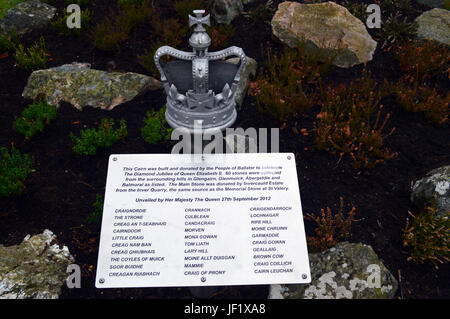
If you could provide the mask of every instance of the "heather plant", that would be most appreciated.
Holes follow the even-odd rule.
[[[366,13],[367,8],[367,4],[363,3],[355,3],[355,2],[351,0],[347,0],[342,3],[343,6],[349,10],[351,14],[352,14],[362,21],[366,22],[365,21],[367,17],[367,11]]]
[[[154,62],[154,56],[158,48],[164,45],[169,45],[175,47],[181,43],[181,38],[187,34],[188,28],[184,26],[175,18],[164,19],[157,15],[152,18],[152,35],[154,35],[153,40],[150,44],[150,50],[146,49],[142,55],[138,55],[138,60],[141,66],[155,77],[159,77],[160,75]],[[161,60],[165,62],[169,61],[171,57],[164,56]]]
[[[151,25],[152,29],[151,34],[155,37],[161,42],[166,43],[166,45],[176,45],[182,42],[182,38],[188,34],[189,28],[184,21],[182,22],[176,18],[165,18],[158,15],[152,16],[152,21]]]
[[[144,53],[142,55],[138,55],[138,60],[140,65],[155,78],[159,78],[160,76],[159,72],[154,62],[154,56],[157,49],[161,46],[163,46],[158,42],[151,46],[150,52],[146,49]]]
[[[438,217],[436,214],[436,208],[433,206],[429,206],[422,212],[415,216],[409,212],[408,213],[414,218],[410,224],[409,218],[407,218],[405,227],[403,230],[403,245],[409,248],[410,252],[408,259],[420,264],[430,261],[438,268],[438,264],[448,263],[450,256],[450,211],[442,217]]]
[[[41,36],[39,45],[36,43],[31,47],[25,50],[22,44],[19,44],[16,48],[14,57],[18,66],[25,70],[29,71],[38,69],[42,69],[46,68],[48,57],[46,50],[45,39]]]
[[[0,54],[7,52],[13,49],[15,49],[15,47],[19,45],[20,41],[15,28],[12,28],[8,33],[4,33],[0,32]]]
[[[162,107],[158,112],[154,110],[147,112],[146,117],[144,120],[145,126],[141,130],[141,134],[143,139],[150,144],[156,144],[162,141],[170,140],[173,129],[168,127],[165,118],[165,113],[166,107]]]
[[[275,10],[268,5],[264,4],[261,4],[253,10],[249,12],[245,13],[242,14],[247,17],[248,17],[253,25],[257,23],[258,22],[262,22],[266,24],[270,24],[272,19],[275,12]]]
[[[80,19],[81,21],[81,28],[68,28],[67,25],[67,19],[69,16],[69,14],[65,12],[64,15],[57,19],[51,22],[51,24],[58,32],[67,36],[72,35],[70,34],[80,35],[82,29],[88,27],[92,17],[92,12],[88,9],[86,9],[81,11]]]
[[[342,158],[345,154],[351,157],[355,168],[371,168],[383,161],[394,158],[396,154],[384,147],[383,143],[386,136],[382,133],[390,116],[389,112],[383,117],[381,113],[382,107],[380,103],[382,96],[376,82],[365,72],[361,78],[349,84],[335,87],[330,87],[326,90],[321,89],[321,110],[317,117],[315,132],[315,138],[318,149],[327,150],[333,153],[337,152]]]
[[[91,224],[96,224],[101,223],[102,219],[103,211],[103,198],[101,194],[96,194],[96,200],[93,205],[93,210],[89,215],[87,218],[87,222]]]
[[[109,51],[118,50],[120,43],[126,40],[132,29],[149,19],[154,12],[147,1],[142,1],[141,5],[133,3],[120,6],[117,13],[111,13],[110,16],[105,18],[101,23],[97,24],[93,32],[94,46],[105,51]]]
[[[21,195],[24,189],[24,183],[29,173],[33,172],[31,166],[35,160],[27,154],[22,155],[13,145],[10,154],[7,149],[3,147],[0,147],[0,197],[4,197],[12,195]]]
[[[382,12],[388,12],[392,13],[398,11],[404,13],[404,14],[412,12],[414,10],[411,4],[411,0],[382,0],[380,4],[380,5]]]
[[[223,24],[218,24],[212,23],[210,27],[208,25],[206,28],[207,31],[210,36],[212,41],[211,46],[211,48],[223,48],[229,46],[230,42],[234,36],[235,35],[235,31],[234,27],[230,24],[231,25]]]
[[[50,123],[50,121],[56,118],[56,114],[57,108],[55,105],[50,105],[43,101],[41,102],[32,104],[25,109],[22,113],[20,117],[16,117],[13,125],[13,129],[18,132],[24,135],[27,140],[32,137],[38,133],[43,131],[44,127]]]
[[[422,112],[429,121],[437,123],[443,123],[447,121],[449,117],[450,94],[447,92],[444,94],[439,94],[435,88],[430,88],[425,86],[419,85],[419,81],[412,77],[408,83],[400,82],[395,89],[398,103],[406,110],[412,112]]]
[[[347,239],[349,237],[352,223],[355,219],[356,208],[352,206],[351,210],[344,214],[344,202],[342,197],[340,197],[340,202],[338,212],[334,215],[329,207],[327,207],[325,212],[322,208],[319,215],[307,214],[306,219],[314,221],[317,225],[314,231],[316,235],[312,237],[307,237],[308,247],[311,252],[320,252],[336,245],[340,241]]]
[[[13,44],[8,36],[4,34],[0,34],[0,54],[7,52],[12,49],[14,48],[14,44]]]
[[[285,120],[294,113],[303,111],[313,106],[316,101],[316,95],[306,89],[306,84],[316,83],[324,73],[328,72],[334,57],[326,56],[326,52],[318,50],[314,51],[308,51],[304,42],[300,42],[296,48],[290,48],[285,46],[283,52],[278,56],[272,53],[269,48],[267,51],[266,71],[261,71],[255,82],[250,85],[249,93],[255,97],[258,109],[261,112],[269,114],[281,121]],[[319,62],[325,60],[325,63]]]
[[[107,119],[103,118],[101,122],[97,129],[91,128],[86,129],[81,131],[81,137],[77,137],[72,132],[70,135],[71,139],[75,142],[73,149],[75,153],[82,155],[95,155],[99,147],[108,148],[118,140],[123,138],[128,135],[125,121],[123,118],[120,122],[120,127],[115,130],[114,127],[114,119]]]
[[[390,15],[388,19],[382,25],[379,35],[382,43],[382,47],[389,46],[395,43],[400,44],[407,42],[412,39],[416,37],[417,27],[418,27],[416,22],[408,22],[406,18],[401,18],[399,14]]]
[[[408,79],[412,77],[422,81],[440,73],[444,72],[449,65],[450,61],[450,51],[447,47],[439,45],[431,41],[425,41],[424,43],[420,44],[409,43],[399,47],[396,52],[396,56],[401,70],[405,73],[405,79]]]

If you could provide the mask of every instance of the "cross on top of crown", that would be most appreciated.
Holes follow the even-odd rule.
[[[197,16],[195,17],[189,15],[189,26],[197,25],[195,29],[196,32],[202,32],[206,31],[203,25],[207,25],[210,26],[210,15],[203,17],[204,12],[205,14],[205,10],[194,10],[193,13]]]

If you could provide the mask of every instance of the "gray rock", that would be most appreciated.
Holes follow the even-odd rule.
[[[36,235],[31,238],[29,234],[20,245],[8,246],[7,247],[0,245],[0,299],[57,299],[61,292],[61,288],[69,274],[66,272],[68,265],[72,264],[74,260],[66,246],[60,247],[56,242],[56,237],[50,230],[45,230],[42,234]]]
[[[438,8],[443,8],[445,0],[417,0],[415,1],[421,4],[428,5],[429,7]]]
[[[242,13],[244,8],[243,5],[242,0],[208,0],[208,4],[207,4],[211,14],[214,18],[217,23],[221,23],[230,24],[233,19],[234,19]]]
[[[359,243],[353,243],[343,242],[321,253],[313,254],[309,254],[312,280],[310,284],[304,285],[271,285],[269,299],[390,299],[394,297],[398,286],[396,279],[383,264],[370,246]]]
[[[377,44],[370,36],[363,22],[354,16],[344,7],[333,2],[329,2],[314,4],[303,4],[295,2],[286,1],[279,4],[278,8],[271,22],[273,34],[283,42],[292,47],[296,47],[299,41],[304,41],[308,50],[315,50],[320,47],[325,53],[324,57],[329,56],[335,57],[333,64],[340,67],[347,68],[361,63],[365,63],[372,60]]]
[[[450,166],[445,166],[431,171],[423,178],[415,182],[412,188],[411,199],[412,202],[422,209],[426,206],[431,206],[435,204],[437,216],[442,217],[447,213],[450,212]]]
[[[3,32],[8,33],[14,28],[17,34],[24,34],[36,29],[46,26],[56,13],[57,9],[49,5],[36,0],[28,0],[17,5],[6,12],[6,13],[0,21],[0,33]]]
[[[30,75],[27,85],[22,94],[24,98],[34,99],[41,94],[45,95],[47,103],[56,105],[62,101],[70,103],[80,110],[84,107],[89,106],[110,110],[118,105],[131,100],[137,96],[151,90],[157,90],[162,88],[161,82],[149,76],[133,73],[108,72],[91,69],[89,64],[85,63],[77,63],[72,63],[49,69],[35,71]]]
[[[433,40],[446,45],[450,47],[450,11],[443,9],[436,8],[425,12],[415,19],[418,25],[417,35],[419,39]]]
[[[257,67],[257,62],[253,59],[247,56],[247,62],[245,67],[241,75],[235,95],[235,99],[237,106],[237,110],[240,110],[247,92],[248,82],[250,75],[254,77],[256,75]],[[232,58],[227,60],[227,62],[238,64],[240,60],[239,58]]]

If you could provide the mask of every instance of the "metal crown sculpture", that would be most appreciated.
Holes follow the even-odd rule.
[[[246,55],[242,49],[234,46],[215,52],[207,52],[212,41],[203,25],[210,25],[210,15],[204,16],[205,10],[194,10],[195,17],[189,15],[189,27],[196,25],[194,32],[189,40],[189,44],[193,48],[193,52],[184,52],[168,46],[162,46],[156,52],[154,58],[155,63],[161,75],[161,80],[167,95],[166,119],[169,125],[175,128],[186,128],[193,132],[195,121],[202,121],[202,129],[224,129],[231,126],[236,119],[235,94],[240,77],[246,63]],[[165,54],[179,59],[161,65],[160,60]],[[234,64],[222,60],[230,56],[236,56],[240,58],[240,64]]]

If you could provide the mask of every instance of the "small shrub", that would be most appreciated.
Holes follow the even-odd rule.
[[[445,0],[444,3],[444,7],[446,10],[450,10],[450,0]]]
[[[403,231],[403,245],[410,248],[410,256],[408,259],[420,264],[430,261],[434,264],[436,268],[438,263],[445,263],[449,261],[450,255],[450,211],[444,217],[437,217],[435,207],[426,207],[424,211],[416,216],[415,216],[408,212],[414,218],[410,225],[409,219],[407,218],[405,227]]]
[[[114,143],[118,140],[128,135],[125,121],[123,118],[120,122],[120,127],[116,130],[113,129],[114,123],[114,119],[101,119],[101,122],[97,130],[93,128],[89,128],[81,131],[81,138],[77,137],[72,133],[70,135],[71,139],[75,142],[75,146],[73,148],[74,152],[81,155],[95,155],[99,147],[106,148],[110,147]]]
[[[354,168],[371,168],[383,161],[394,158],[396,154],[391,153],[389,149],[383,147],[384,136],[383,131],[390,114],[387,114],[382,120],[381,115],[382,105],[378,106],[382,96],[375,81],[365,73],[362,78],[347,85],[341,85],[335,88],[328,88],[328,90],[321,90],[321,110],[317,117],[317,123],[315,128],[317,148],[333,152],[337,151],[341,157],[346,154],[352,157]]]
[[[32,137],[38,133],[43,131],[45,125],[49,125],[50,121],[56,118],[56,114],[57,108],[55,105],[50,105],[44,102],[32,104],[23,111],[20,117],[16,117],[14,122],[13,129],[18,132],[24,135],[27,140]]]
[[[24,187],[24,183],[29,173],[34,171],[30,168],[34,161],[32,157],[27,154],[21,155],[21,153],[12,146],[10,155],[6,148],[0,146],[0,197],[4,197],[12,195],[20,195],[23,191]]]
[[[0,54],[4,53],[16,48],[20,43],[20,41],[15,28],[13,28],[7,33],[0,33]]]
[[[0,54],[7,52],[12,49],[14,48],[14,44],[7,35],[3,34],[0,34]]]
[[[381,1],[380,5],[382,12],[386,12],[393,13],[398,11],[403,13],[406,14],[410,13],[414,10],[410,0],[385,0]]]
[[[92,224],[96,224],[101,223],[102,219],[103,211],[103,199],[101,195],[99,194],[96,195],[96,200],[93,205],[93,210],[89,215],[87,218],[87,222]]]
[[[173,129],[168,127],[165,118],[165,114],[166,106],[157,111],[153,110],[149,112],[148,111],[144,120],[145,126],[141,130],[141,134],[143,139],[147,142],[151,144],[156,144],[162,141],[170,140]]]
[[[138,55],[138,60],[140,65],[155,78],[159,78],[160,74],[155,64],[154,60],[154,56],[156,51],[156,49],[163,45],[159,43],[155,43],[157,44],[153,45],[150,51],[146,50],[145,50],[144,54],[140,55]]]
[[[210,36],[212,41],[211,46],[213,48],[222,48],[227,47],[230,45],[230,41],[231,41],[235,34],[235,30],[233,26],[230,24],[231,25],[221,24],[216,24],[212,23],[211,27],[206,27],[207,32]]]
[[[405,18],[401,19],[399,14],[389,16],[386,22],[382,23],[380,34],[381,41],[382,43],[382,47],[389,46],[395,43],[402,44],[414,38],[416,34],[418,26],[416,22],[408,22]]]
[[[368,15],[366,11],[367,9],[367,4],[363,3],[356,3],[353,1],[349,0],[345,0],[342,5],[349,10],[351,14],[352,14],[362,21],[365,22]]]
[[[173,18],[165,18],[157,15],[152,17],[152,23],[151,21],[152,30],[151,35],[156,38],[154,42],[158,41],[167,45],[175,46],[181,43],[182,38],[186,36],[189,29],[185,21],[180,22],[180,20]]]
[[[406,110],[412,112],[423,112],[425,117],[432,122],[443,123],[447,121],[449,117],[450,94],[448,92],[444,95],[438,94],[437,90],[424,86],[420,86],[418,81],[411,77],[410,85],[401,83],[396,86],[396,94],[398,103]]]
[[[443,46],[438,45],[431,41],[426,41],[423,45],[406,44],[399,47],[396,54],[400,69],[406,74],[405,78],[416,77],[417,79],[422,81],[431,77],[444,71],[450,62],[450,50]]]
[[[135,27],[149,19],[153,12],[147,1],[142,1],[142,4],[134,4],[134,3],[121,6],[120,7],[117,13],[112,13],[96,26],[93,33],[94,46],[105,51],[109,51],[118,50],[120,43],[126,40],[131,30]]]
[[[94,38],[94,46],[102,50],[107,51],[111,51],[119,49],[119,44],[128,38],[128,34],[125,30],[121,30],[118,28],[114,27],[114,21],[107,16],[103,21],[95,27],[93,38]]]
[[[347,239],[349,237],[352,223],[355,219],[356,208],[354,207],[345,215],[343,210],[344,206],[343,198],[341,196],[340,201],[340,205],[337,214],[333,215],[329,207],[326,208],[326,212],[322,208],[319,216],[307,214],[307,218],[315,222],[318,226],[314,229],[316,236],[306,238],[307,239],[309,250],[316,252],[320,252],[336,245],[340,241]]]
[[[259,111],[268,114],[281,121],[285,120],[294,113],[303,111],[313,106],[316,101],[316,95],[305,89],[305,83],[316,83],[320,78],[320,76],[328,71],[334,58],[325,56],[326,52],[321,50],[309,51],[303,41],[294,49],[285,46],[283,52],[279,57],[272,53],[269,48],[267,51],[266,71],[261,71],[255,82],[251,83],[249,93],[255,97]],[[319,62],[325,59],[325,63]]]
[[[67,19],[70,15],[66,13],[65,12],[63,16],[51,22],[52,26],[60,33],[65,35],[68,36],[72,34],[79,35],[81,34],[81,30],[86,28],[88,27],[92,17],[92,12],[88,9],[86,9],[81,12],[80,22],[81,24],[81,28],[72,28],[72,29],[67,27]]]
[[[264,4],[261,4],[253,10],[248,13],[243,13],[243,15],[248,17],[251,21],[251,24],[254,25],[258,23],[258,22],[262,22],[265,24],[270,24],[272,19],[275,12],[275,10],[269,6]]]
[[[19,44],[16,49],[14,57],[18,66],[25,70],[30,71],[38,69],[42,69],[46,68],[48,57],[46,50],[45,41],[43,37],[41,37],[39,46],[36,42],[33,46],[25,50],[22,44]]]
[[[183,26],[176,18],[162,19],[162,17],[154,16],[152,20],[152,27],[153,29],[151,33],[154,39],[150,45],[150,50],[145,50],[144,54],[138,56],[138,60],[145,70],[152,74],[155,77],[159,78],[160,76],[159,71],[158,71],[154,62],[154,56],[158,48],[164,45],[169,45],[175,47],[181,43],[181,38],[188,32],[188,28]],[[165,55],[161,60],[163,62],[167,62],[171,60],[171,58]]]

